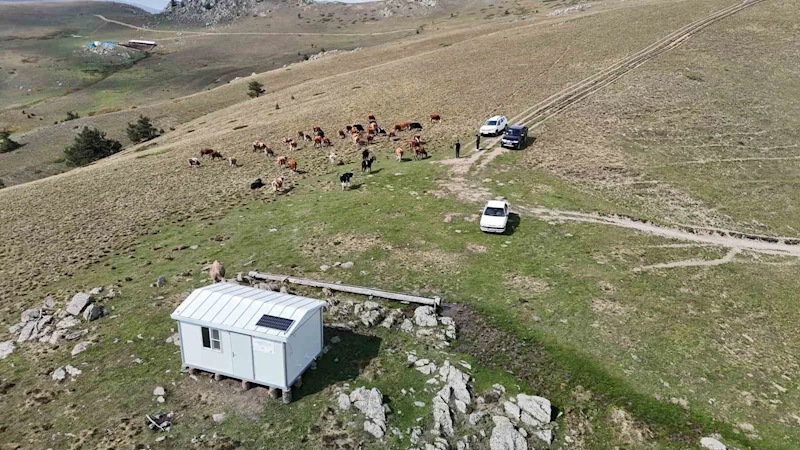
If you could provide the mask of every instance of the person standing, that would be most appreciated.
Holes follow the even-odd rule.
[[[461,146],[460,141],[458,138],[457,140],[454,147],[455,147],[455,157],[456,159],[460,158],[460,150]]]
[[[478,134],[476,134],[476,151],[480,151],[480,140],[481,136],[480,133]]]

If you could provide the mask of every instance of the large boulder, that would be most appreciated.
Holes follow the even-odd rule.
[[[495,425],[490,438],[490,450],[528,450],[528,445],[524,436],[518,431],[507,417],[501,416],[493,416],[492,418]]]
[[[700,442],[700,446],[708,450],[727,450],[727,447],[725,445],[715,438],[709,437],[703,437]]]
[[[66,312],[72,315],[76,316],[80,314],[93,300],[91,295],[87,293],[76,293],[73,297],[69,303],[66,307]]]
[[[468,386],[470,376],[450,364],[449,361],[446,361],[439,370],[440,377],[444,383],[451,387],[455,400],[456,409],[463,414],[467,413],[468,407],[471,403],[472,399]]]
[[[13,352],[14,348],[14,342],[9,340],[10,341],[6,341],[0,342],[0,360],[2,360],[6,358]]]
[[[21,322],[28,322],[39,319],[41,317],[42,313],[39,308],[33,308],[26,310],[21,313]]]
[[[364,386],[351,392],[349,399],[357,409],[364,413],[366,418],[363,429],[377,438],[382,438],[386,430],[386,420],[382,394],[376,387],[368,391]]]
[[[68,329],[80,324],[81,322],[77,317],[69,316],[59,321],[56,325],[56,329]]]
[[[452,436],[454,434],[453,423],[449,402],[451,397],[451,390],[450,385],[446,386],[435,395],[432,402],[432,408],[434,423],[434,430],[438,431],[448,436]]]
[[[421,306],[415,309],[414,316],[415,323],[419,326],[430,327],[434,327],[438,325],[435,308],[431,306]]]
[[[105,314],[103,307],[97,304],[92,303],[86,307],[83,313],[83,317],[88,321],[93,321],[101,317]]]
[[[531,396],[524,394],[517,394],[517,404],[523,412],[522,417],[523,422],[528,425],[535,426],[546,424],[550,422],[552,413],[551,404],[549,400],[545,398],[536,396]]]
[[[17,342],[24,342],[32,338],[34,334],[36,329],[37,323],[36,321],[32,321],[25,324],[17,338]]]

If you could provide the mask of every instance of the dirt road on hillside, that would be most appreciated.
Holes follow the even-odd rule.
[[[190,31],[159,30],[146,28],[123,22],[107,18],[102,15],[96,14],[94,16],[106,22],[145,32],[175,34],[199,36],[230,35],[235,35],[274,36],[375,36],[402,33],[415,33],[417,29],[402,29],[382,32],[368,33],[326,33],[304,32],[212,32]]]
[[[547,120],[571,107],[640,66],[659,55],[675,48],[697,33],[709,26],[732,15],[767,0],[746,0],[684,26],[636,53],[589,77],[563,90],[532,106],[508,120],[512,124],[523,124],[533,129]],[[479,160],[478,167],[484,167],[507,150],[498,146],[501,136],[487,140],[484,151],[474,153],[468,158],[444,161],[458,173],[466,173]]]

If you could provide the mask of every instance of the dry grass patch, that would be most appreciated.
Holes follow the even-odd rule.
[[[520,292],[537,295],[544,293],[550,290],[551,288],[550,284],[546,281],[530,276],[515,274],[505,274],[504,279],[504,284],[511,289]]]

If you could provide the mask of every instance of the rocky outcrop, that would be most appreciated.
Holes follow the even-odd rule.
[[[717,439],[712,437],[703,437],[700,441],[700,446],[705,449],[710,450],[727,450],[727,447]]]
[[[380,439],[385,435],[386,429],[386,419],[383,401],[383,397],[380,391],[376,388],[368,390],[363,386],[350,393],[349,398],[350,402],[360,411],[365,415],[365,421],[363,427],[365,431]]]
[[[507,417],[501,416],[493,416],[492,419],[495,425],[492,431],[490,442],[490,450],[528,450],[528,445],[524,435],[515,427]]]

